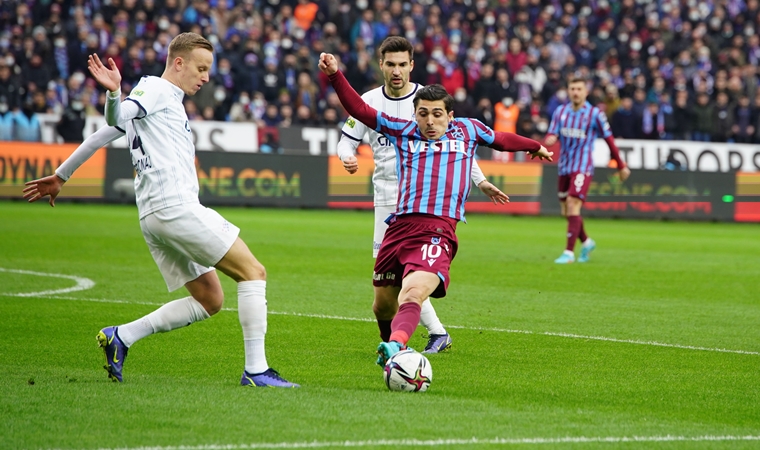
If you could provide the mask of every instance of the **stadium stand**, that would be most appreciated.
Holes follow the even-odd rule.
[[[519,106],[516,132],[530,137],[544,136],[552,110],[568,100],[564,81],[571,76],[587,76],[592,87],[590,101],[607,111],[616,137],[760,143],[760,99],[758,83],[760,8],[758,0],[665,0],[657,2],[593,0],[571,1],[549,0],[359,0],[351,2],[338,0],[4,0],[0,5],[0,140],[40,140],[34,130],[36,113],[68,114],[72,120],[82,112],[93,116],[103,112],[104,94],[86,72],[87,53],[113,58],[123,75],[125,92],[143,75],[161,75],[170,38],[185,30],[206,35],[217,49],[212,81],[185,106],[192,120],[254,121],[262,127],[297,125],[338,126],[346,114],[317,68],[316,59],[323,50],[338,55],[351,84],[360,92],[377,85],[380,76],[375,49],[386,35],[402,35],[414,43],[416,52],[412,80],[424,84],[439,82],[457,96],[457,106],[493,126],[496,120],[494,106],[509,97],[507,110]]]

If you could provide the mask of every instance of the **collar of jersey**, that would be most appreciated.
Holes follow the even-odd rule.
[[[414,95],[418,89],[419,89],[420,85],[416,83],[413,83],[414,87],[412,91],[408,94],[402,97],[398,97],[398,98],[391,97],[387,94],[385,89],[385,85],[381,86],[381,91],[384,97],[389,100],[394,101],[401,101],[406,99]]]

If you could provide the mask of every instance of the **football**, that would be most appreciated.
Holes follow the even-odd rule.
[[[394,391],[417,392],[423,392],[427,390],[431,384],[433,375],[430,363],[426,357],[420,353],[410,349],[399,352],[389,358],[384,368],[384,380],[389,390]]]

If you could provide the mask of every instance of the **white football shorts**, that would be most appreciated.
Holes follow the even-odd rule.
[[[373,257],[376,259],[386,230],[389,226],[385,222],[389,215],[390,215],[396,211],[396,206],[374,206],[375,216],[375,221],[373,243]]]
[[[200,204],[186,204],[156,211],[140,220],[141,230],[151,253],[165,281],[170,292],[179,289],[187,283],[212,270],[228,251],[236,240],[240,230],[215,211]]]

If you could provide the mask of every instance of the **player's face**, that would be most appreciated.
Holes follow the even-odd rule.
[[[204,84],[210,81],[210,69],[213,63],[213,53],[207,49],[195,48],[184,58],[180,74],[180,86],[186,94],[191,96],[196,94]]]
[[[409,81],[409,77],[414,65],[408,52],[388,52],[380,62],[381,69],[383,74],[385,85],[388,90],[397,91],[404,89]]]
[[[453,110],[447,113],[443,100],[432,101],[424,100],[419,100],[415,113],[415,118],[423,136],[431,140],[438,139],[444,135],[448,128],[450,122],[453,118]]]
[[[576,82],[569,84],[568,91],[571,102],[576,106],[580,105],[586,101],[588,90],[585,82]]]

